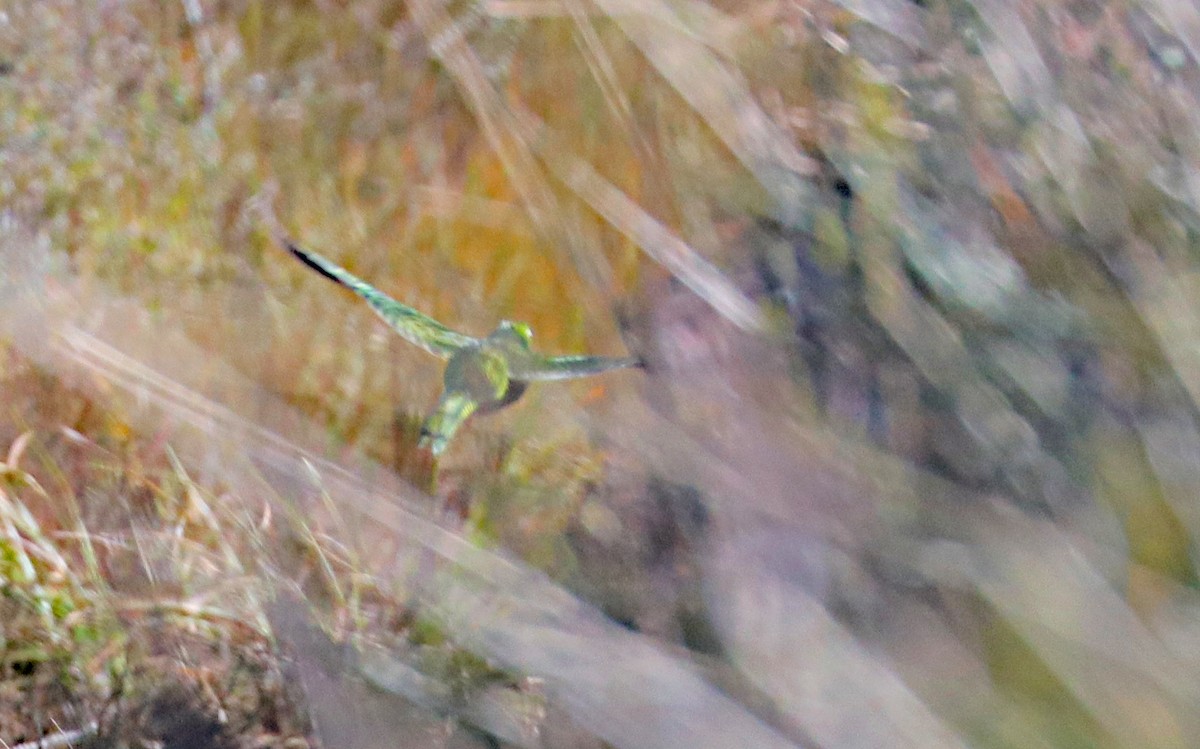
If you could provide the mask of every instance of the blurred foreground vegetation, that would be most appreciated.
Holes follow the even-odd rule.
[[[712,2],[681,0],[258,1],[0,0],[0,724],[0,747],[41,739],[97,747],[434,746],[1190,747],[1200,735],[1200,619],[1195,551],[1200,532],[1200,12],[1181,0]],[[645,356],[649,370],[533,389],[515,408],[470,422],[443,459],[438,497],[422,493],[416,429],[439,392],[440,366],[276,247],[282,231],[454,328],[483,335],[501,318],[529,321],[542,351]]]

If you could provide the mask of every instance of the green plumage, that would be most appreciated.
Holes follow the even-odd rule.
[[[476,339],[459,334],[416,310],[389,297],[342,268],[315,253],[308,253],[289,243],[287,247],[293,254],[312,269],[359,295],[395,331],[406,340],[437,356],[447,358],[463,347],[478,344]]]
[[[478,403],[467,394],[459,392],[443,392],[435,409],[426,420],[422,428],[419,446],[428,449],[435,455],[440,455],[456,431],[478,407]]]
[[[619,368],[643,366],[636,358],[614,358],[584,355],[546,356],[531,350],[532,330],[524,323],[504,321],[486,338],[480,339],[458,333],[414,309],[395,300],[318,254],[304,251],[290,243],[285,243],[288,250],[310,268],[358,295],[403,338],[431,353],[448,360],[444,377],[444,390],[434,411],[425,421],[419,446],[429,449],[435,457],[441,454],[458,428],[473,414],[495,411],[517,401],[531,381],[568,379],[588,376]]]

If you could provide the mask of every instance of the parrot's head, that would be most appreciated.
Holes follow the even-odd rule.
[[[528,324],[521,322],[515,322],[506,320],[501,322],[497,330],[493,335],[504,338],[517,341],[522,348],[529,349],[533,338],[532,330]]]

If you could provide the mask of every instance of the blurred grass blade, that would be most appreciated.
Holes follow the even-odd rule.
[[[1163,29],[1179,37],[1185,45],[1193,58],[1200,59],[1200,10],[1194,3],[1177,0],[1147,0],[1144,6],[1156,19]]]
[[[1196,307],[1200,295],[1200,272],[1193,270],[1182,272],[1169,268],[1160,258],[1157,249],[1140,240],[1134,239],[1127,247],[1124,258],[1137,277],[1134,283],[1128,285],[1127,295],[1146,325],[1153,333],[1164,355],[1190,397],[1194,408],[1200,409],[1200,308]]]
[[[1160,643],[1081,551],[1053,525],[1025,518],[1010,510],[1002,510],[973,524],[978,555],[973,564],[960,568],[1090,712],[1093,717],[1124,746],[1185,746],[1188,736],[1200,735],[1200,688],[1188,668]],[[1131,706],[1156,705],[1153,719]]]
[[[755,102],[744,79],[724,64],[693,35],[679,32],[680,23],[672,7],[659,0],[593,0],[597,6],[610,17],[658,71],[705,121],[773,199],[777,217],[786,224],[800,224],[811,200],[810,188],[803,178],[815,168],[810,159],[803,155]]]
[[[968,745],[915,695],[883,660],[870,652],[826,610],[819,601],[786,576],[774,572],[758,557],[787,554],[787,537],[773,537],[774,544],[749,544],[742,529],[737,540],[731,539],[711,562],[714,581],[710,595],[734,663],[822,747],[883,746],[919,749],[964,749]]]
[[[521,199],[536,231],[558,254],[557,258],[563,267],[573,267],[592,288],[608,292],[613,288],[613,273],[601,254],[583,252],[583,245],[572,237],[570,229],[559,220],[560,208],[521,130],[514,121],[511,113],[486,76],[481,63],[465,40],[457,22],[446,12],[444,0],[414,0],[410,7],[413,17],[425,38],[433,55],[446,67]]]
[[[605,49],[587,12],[586,0],[562,0],[562,4],[566,7],[576,29],[582,54],[592,76],[602,93],[606,104],[629,135],[636,137],[633,109],[628,95],[622,86],[610,57]]]
[[[717,311],[740,328],[749,331],[764,331],[765,323],[761,310],[735,287],[720,271],[582,159],[548,142],[541,154],[556,176],[611,225],[631,240],[651,258],[670,272]],[[546,133],[543,125],[539,132]]]
[[[903,41],[910,46],[916,48],[924,47],[926,42],[925,31],[920,14],[922,5],[905,0],[834,0],[835,3],[883,31]]]
[[[1017,5],[1005,0],[970,0],[969,4],[973,7],[987,26],[988,36],[983,47],[984,56],[994,76],[1012,105],[1019,110],[1027,110],[1032,105],[1040,110],[1059,101],[1052,76],[1042,56],[1019,14]]]

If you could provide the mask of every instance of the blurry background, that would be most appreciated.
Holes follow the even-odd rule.
[[[0,746],[39,739],[106,747],[394,746],[651,747],[1192,747],[1200,734],[1200,610],[1195,553],[1200,533],[1200,11],[1183,0],[911,0],[708,2],[701,0],[313,0],[0,0],[0,519]],[[469,423],[444,456],[438,497],[417,489],[416,429],[440,391],[441,364],[387,331],[360,302],[303,268],[273,242],[276,228],[451,327],[482,336],[504,317],[531,323],[540,351],[645,356],[650,369],[533,388],[516,407]]]

